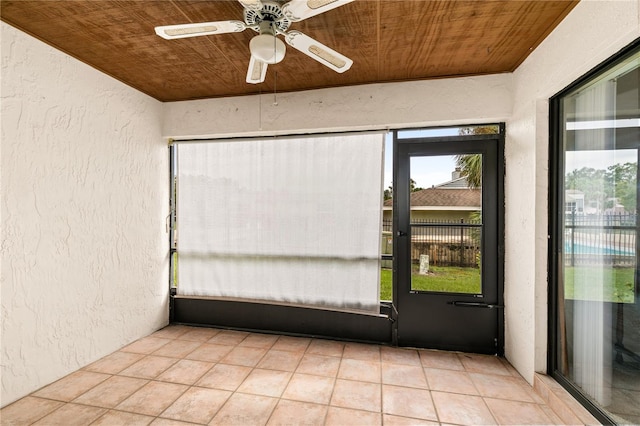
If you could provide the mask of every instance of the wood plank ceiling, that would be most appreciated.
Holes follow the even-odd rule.
[[[256,33],[251,31],[165,41],[154,33],[154,26],[224,20],[242,20],[243,7],[236,1],[170,0],[135,0],[131,1],[101,0],[1,0],[0,19],[135,88],[161,101],[170,101],[243,95],[276,91],[281,92],[381,82],[415,80],[512,72],[576,5],[578,1],[516,1],[360,0],[291,25],[290,30],[299,30],[352,59],[355,64],[346,73],[338,74],[288,46],[285,59],[279,64],[269,66],[265,82],[257,85],[247,84],[245,80],[249,57],[249,42]]]

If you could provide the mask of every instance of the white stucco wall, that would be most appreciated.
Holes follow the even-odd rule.
[[[163,136],[176,138],[195,137],[221,137],[290,134],[294,133],[376,129],[477,123],[503,121],[511,115],[511,74],[487,76],[387,84],[377,84],[287,93],[240,97],[169,103],[164,105]]]
[[[532,383],[534,371],[546,372],[547,338],[547,293],[548,171],[549,128],[548,99],[640,36],[640,0],[617,1],[583,0],[574,9],[513,74],[514,103],[512,117],[507,121],[505,198],[506,202],[506,260],[505,283],[506,327],[505,346],[506,356],[524,377]]]
[[[165,227],[168,199],[167,148],[161,136],[161,103],[30,37],[4,23],[0,23],[2,55],[1,82],[1,273],[1,406],[5,405],[159,328],[168,322],[168,245]]]

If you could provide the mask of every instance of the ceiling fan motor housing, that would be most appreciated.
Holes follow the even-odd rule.
[[[270,27],[273,27],[274,31],[286,32],[291,24],[291,22],[284,14],[279,4],[274,2],[270,2],[262,1],[262,8],[258,10],[248,9],[244,9],[244,20],[247,25],[256,31],[262,33],[262,23],[267,22],[271,24]]]

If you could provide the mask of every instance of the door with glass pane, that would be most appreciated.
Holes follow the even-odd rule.
[[[394,301],[398,311],[397,340],[400,345],[493,354],[502,352],[501,328],[503,315],[501,290],[502,264],[499,247],[500,242],[501,170],[498,156],[500,152],[498,134],[467,137],[451,137],[426,141],[418,139],[395,139],[396,164],[394,180],[396,260],[395,281],[396,285]]]

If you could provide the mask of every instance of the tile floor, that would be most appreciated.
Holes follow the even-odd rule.
[[[437,351],[408,349],[344,342],[175,325],[167,327],[65,377],[2,409],[0,415],[1,425],[181,425],[185,424],[236,425],[312,425],[407,425],[562,424],[556,415],[506,361],[498,357]]]

